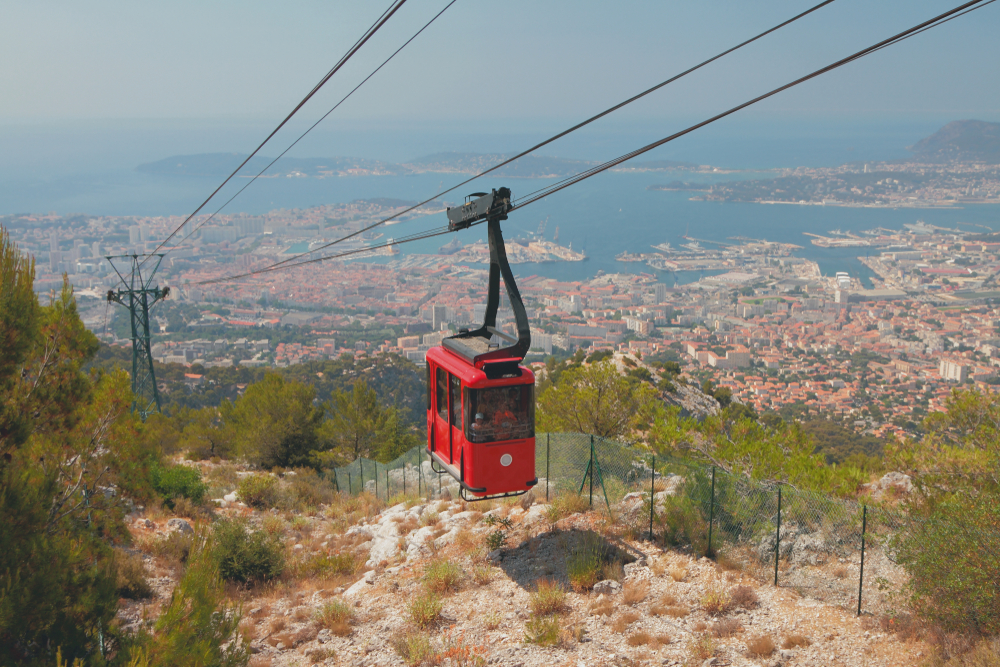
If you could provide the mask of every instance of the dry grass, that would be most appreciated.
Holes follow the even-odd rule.
[[[248,641],[252,641],[257,638],[257,629],[256,622],[251,619],[243,619],[239,626],[240,635]]]
[[[633,606],[645,600],[649,592],[650,585],[648,580],[635,580],[626,583],[623,588],[622,600],[625,605]]]
[[[743,630],[742,624],[736,619],[727,618],[717,621],[711,628],[712,634],[716,637],[722,638],[731,637]]]
[[[489,631],[496,630],[500,625],[502,621],[502,615],[497,611],[490,611],[483,618],[484,627]]]
[[[542,646],[557,646],[561,641],[564,635],[557,616],[539,617],[535,616],[528,620],[525,625],[525,634],[524,638],[526,642]]]
[[[695,664],[699,664],[704,661],[713,656],[715,652],[715,645],[712,636],[707,634],[691,638],[686,645],[686,653],[689,659],[689,665],[692,660]]]
[[[729,593],[730,600],[729,601],[730,608],[734,608],[753,609],[759,606],[760,601],[756,593],[751,587],[744,585],[740,585],[733,588]]]
[[[271,635],[283,631],[287,624],[286,618],[282,617],[275,617],[270,620],[268,628],[268,634]]]
[[[667,564],[663,559],[659,558],[654,558],[650,564],[650,569],[653,575],[657,577],[661,577],[665,575],[667,571]]]
[[[613,560],[603,564],[600,570],[600,575],[603,580],[611,580],[621,582],[625,576],[623,563],[619,560]]]
[[[605,616],[611,616],[615,610],[615,606],[611,599],[603,596],[590,604],[588,609],[590,614],[594,616],[604,615]]]
[[[803,635],[795,634],[791,635],[788,635],[784,640],[782,644],[782,648],[787,649],[810,646],[812,642],[809,638]]]
[[[355,616],[354,609],[347,603],[341,600],[332,600],[326,604],[317,612],[316,617],[317,622],[337,636],[346,636],[350,635],[352,631],[351,624]]]
[[[411,622],[419,628],[426,628],[434,624],[439,620],[443,605],[439,596],[432,591],[423,590],[413,598],[408,606],[408,614]]]
[[[115,550],[114,562],[116,571],[116,586],[119,596],[127,599],[138,600],[153,597],[154,592],[147,580],[147,571],[141,554]]]
[[[272,667],[272,658],[268,656],[254,655],[250,660],[247,667]]]
[[[319,629],[314,625],[310,624],[295,632],[287,632],[275,635],[268,638],[267,643],[275,647],[282,643],[286,647],[297,647],[316,638]]]
[[[392,647],[408,666],[413,667],[424,664],[434,654],[429,639],[426,635],[410,632],[401,632],[392,637],[389,642]]]
[[[464,577],[464,571],[455,563],[446,559],[437,559],[432,561],[425,567],[424,578],[424,583],[428,590],[441,594],[457,591]]]
[[[542,579],[537,582],[537,590],[530,595],[530,606],[534,615],[540,616],[560,613],[567,610],[566,599],[566,592],[561,584],[547,579]]]
[[[310,612],[309,608],[302,606],[296,608],[292,613],[292,617],[297,621],[301,622],[306,620],[310,616]]]
[[[833,574],[836,578],[841,579],[845,579],[848,574],[848,570],[845,566],[840,566],[833,569]]]
[[[481,586],[489,584],[493,576],[493,567],[486,565],[477,565],[473,567],[472,576],[476,584]]]
[[[633,611],[626,611],[615,619],[612,624],[612,630],[617,633],[622,634],[627,630],[628,626],[637,621],[641,618],[639,614]]]
[[[635,632],[627,637],[626,642],[628,645],[634,647],[648,645],[653,641],[653,637],[648,632],[640,630]]]
[[[679,618],[687,616],[689,612],[688,608],[684,606],[671,594],[665,593],[650,607],[650,613],[655,616],[669,616],[675,618]]]
[[[676,582],[680,582],[684,580],[687,574],[687,568],[684,566],[679,564],[675,564],[669,567],[668,572],[671,578]]]
[[[555,497],[550,503],[546,511],[546,515],[550,522],[554,523],[565,517],[578,513],[587,512],[590,508],[588,499],[576,494],[562,494]]]
[[[692,629],[696,632],[704,632],[708,627],[707,623],[703,621],[697,621],[692,625]]]
[[[775,651],[776,647],[774,641],[768,635],[761,636],[752,638],[747,641],[747,653],[752,657],[765,657],[769,656]]]
[[[716,616],[722,614],[728,609],[730,602],[730,594],[717,582],[708,587],[700,602],[702,610],[711,615]]]

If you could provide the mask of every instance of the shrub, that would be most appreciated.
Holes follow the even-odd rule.
[[[121,551],[116,551],[115,563],[116,571],[116,586],[119,596],[127,599],[138,600],[152,597],[153,591],[146,578],[146,569],[141,554],[131,554]]]
[[[741,623],[735,619],[728,618],[717,621],[712,627],[712,634],[716,637],[723,638],[732,636],[743,630],[743,627]]]
[[[172,531],[163,538],[155,541],[150,544],[150,550],[155,555],[164,558],[177,564],[182,564],[186,562],[188,558],[194,542],[194,536],[190,533],[185,533],[181,531]]]
[[[806,647],[811,645],[811,641],[806,636],[797,634],[795,634],[786,636],[781,648],[790,649],[800,647]]]
[[[572,588],[579,592],[592,589],[599,579],[604,560],[604,549],[603,540],[595,533],[587,532],[574,544],[566,561],[567,575]]]
[[[753,638],[747,641],[747,650],[749,655],[753,657],[766,657],[771,655],[774,651],[776,647],[773,640],[768,636],[765,635]]]
[[[654,520],[660,531],[664,545],[668,547],[693,547],[695,553],[705,553],[707,546],[707,536],[708,528],[707,523],[701,513],[690,498],[686,496],[667,496],[664,500],[664,509],[657,513]]]
[[[443,606],[442,602],[439,596],[432,591],[423,590],[411,601],[408,607],[408,614],[413,624],[420,628],[426,628],[437,622],[440,617]]]
[[[432,656],[433,652],[429,638],[424,634],[409,632],[402,632],[395,635],[390,641],[390,645],[409,667],[416,667],[423,664]]]
[[[269,509],[276,504],[278,497],[277,479],[271,475],[263,474],[252,474],[241,479],[238,485],[238,497],[249,506],[259,509]]]
[[[610,616],[614,613],[615,605],[611,599],[603,596],[590,604],[589,609],[590,614],[596,616],[601,615]]]
[[[669,568],[669,574],[672,579],[677,582],[681,582],[685,579],[687,572],[687,568],[682,565],[674,565]]]
[[[546,515],[549,521],[554,523],[567,516],[588,511],[590,508],[588,500],[580,495],[569,493],[558,495],[553,499],[546,510]]]
[[[328,505],[334,502],[336,496],[331,482],[322,478],[312,469],[304,468],[295,470],[295,476],[286,476],[287,488],[282,495],[280,504],[290,509],[311,510],[323,505]]]
[[[628,626],[640,619],[640,615],[633,611],[625,611],[623,614],[616,618],[612,625],[613,632],[623,633],[627,630]]]
[[[303,576],[323,578],[351,575],[357,572],[362,563],[350,553],[338,553],[336,554],[321,554],[313,557],[303,562],[300,567],[300,571]]]
[[[693,638],[689,641],[686,647],[688,656],[697,663],[701,663],[714,655],[715,651],[715,645],[712,637],[708,634],[704,634]]]
[[[284,571],[285,557],[282,541],[276,536],[269,535],[262,531],[249,532],[247,521],[242,519],[221,520],[216,524],[214,553],[222,577],[228,581],[247,583],[265,581],[276,578]]]
[[[711,615],[718,615],[724,613],[728,608],[730,601],[729,593],[717,583],[707,589],[701,600],[701,608],[707,613]]]
[[[729,604],[731,608],[755,609],[759,605],[759,599],[756,593],[751,587],[744,585],[739,585],[730,590],[730,599]]]
[[[623,588],[623,595],[622,599],[623,603],[628,605],[633,606],[643,601],[647,597],[649,590],[649,580],[634,580],[625,584]]]
[[[476,565],[473,568],[472,576],[476,584],[481,586],[487,584],[492,580],[493,574],[493,567],[486,565]]]
[[[973,501],[947,501],[935,507],[924,520],[912,522],[909,529],[896,543],[899,561],[910,574],[909,590],[914,607],[921,616],[951,631],[992,635],[1000,632],[1000,588],[995,583],[1000,580],[1000,560],[993,555],[1000,552],[1000,504],[984,493],[983,498]]]
[[[424,582],[428,590],[441,594],[456,591],[464,577],[464,573],[460,567],[452,561],[442,559],[431,561],[426,567],[424,575]]]
[[[355,616],[353,608],[342,600],[332,600],[319,609],[316,614],[316,620],[323,627],[329,630],[334,634],[338,636],[346,636],[351,634],[351,623]]]
[[[498,529],[488,533],[485,539],[486,546],[490,551],[494,551],[500,549],[505,546],[508,535],[505,531]]]
[[[249,651],[245,641],[238,634],[240,616],[238,610],[225,604],[224,589],[210,544],[199,538],[193,547],[186,571],[171,595],[170,601],[156,622],[156,633],[147,645],[149,665],[209,665],[230,666],[245,665],[249,659]]]
[[[651,635],[648,632],[640,630],[635,632],[627,637],[626,641],[628,645],[634,647],[649,644],[653,639]]]
[[[561,631],[558,618],[554,616],[548,616],[542,617],[536,616],[529,619],[525,624],[525,642],[535,644],[541,646],[555,646],[559,644]]]
[[[563,612],[566,608],[566,592],[560,584],[546,579],[542,579],[538,581],[536,591],[531,594],[530,599],[530,604],[533,614],[537,616],[548,615]]]
[[[176,465],[164,467],[160,465],[153,465],[150,471],[150,477],[154,490],[164,499],[164,503],[172,508],[175,498],[186,498],[197,503],[202,503],[209,486],[202,480],[201,475],[197,468],[183,465]]]

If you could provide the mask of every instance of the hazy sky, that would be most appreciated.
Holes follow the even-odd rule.
[[[247,119],[277,121],[304,95],[389,4],[388,0],[359,2],[336,0],[290,2],[175,0],[170,2],[9,0],[0,3],[0,122],[88,119]],[[816,3],[796,0],[629,1],[557,0],[460,0],[337,113],[339,119],[372,122],[476,120],[548,124],[578,119],[653,84]],[[762,105],[756,114],[786,114],[790,117],[940,117],[1000,119],[1000,6],[999,2],[821,78]],[[846,55],[954,6],[939,0],[842,0],[634,106],[623,119],[691,119],[725,108]],[[411,0],[302,113],[314,120],[439,9],[447,0]]]

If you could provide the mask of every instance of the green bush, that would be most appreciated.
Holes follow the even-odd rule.
[[[133,646],[128,664],[147,665],[200,665],[216,667],[244,667],[248,663],[250,655],[247,643],[239,634],[240,615],[238,610],[227,605],[217,563],[212,556],[213,548],[199,537],[183,576],[174,590],[169,603],[156,622],[155,636]]]
[[[115,562],[117,578],[117,591],[121,597],[134,600],[145,599],[152,597],[153,591],[146,578],[146,569],[141,554],[132,554],[121,551],[116,551]]]
[[[164,467],[160,465],[152,466],[150,473],[153,487],[169,506],[173,508],[173,499],[182,497],[198,503],[203,501],[209,486],[202,481],[200,472],[196,468],[180,465]]]
[[[543,617],[533,617],[525,623],[525,642],[535,644],[541,646],[554,646],[558,644],[560,640],[560,625],[557,617],[553,616],[547,616]]]
[[[587,532],[573,545],[566,560],[567,576],[573,589],[579,592],[588,591],[598,582],[605,560],[605,547],[603,538],[592,532]]]
[[[464,576],[462,569],[452,561],[442,559],[431,561],[426,567],[424,577],[425,586],[430,590],[439,593],[453,592],[457,590]]]
[[[218,521],[215,527],[213,552],[221,575],[225,580],[244,583],[266,581],[280,576],[285,566],[285,558],[284,549],[280,537],[260,531],[250,532],[245,518]]]
[[[708,525],[701,513],[692,500],[687,497],[667,496],[665,500],[663,511],[657,511],[654,516],[654,522],[662,536],[663,544],[668,547],[692,546],[696,554],[704,554],[707,548],[707,541]]]
[[[909,587],[914,607],[922,616],[952,631],[990,635],[1000,632],[1000,544],[1000,511],[993,497],[985,496],[972,502],[956,501],[942,503],[926,516],[912,523],[909,530],[895,539],[898,560],[910,574]]]
[[[238,495],[241,501],[252,507],[259,509],[268,509],[275,506],[278,499],[278,482],[275,477],[265,474],[252,474],[241,479],[238,485]]]
[[[410,603],[408,607],[409,616],[414,625],[420,628],[425,628],[433,624],[438,621],[443,607],[443,603],[438,595],[432,591],[422,589]]]

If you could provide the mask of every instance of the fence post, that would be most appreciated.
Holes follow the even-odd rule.
[[[776,538],[775,553],[774,586],[778,586],[778,569],[780,550],[780,537],[781,515],[781,487],[779,484],[778,491],[778,502]]]
[[[351,495],[353,493],[352,476],[350,472],[347,472],[348,478],[348,495]]]
[[[593,498],[594,465],[594,436],[590,435],[590,455],[589,472],[590,476],[589,497],[589,502],[590,508],[592,508]]]
[[[650,505],[649,528],[649,538],[652,543],[654,538],[653,531],[654,506],[655,504],[655,454],[653,454],[651,458],[651,490]]]
[[[711,494],[710,499],[710,519],[709,526],[707,555],[711,558],[714,554],[712,546],[714,515],[715,483],[716,469],[713,465],[712,470]]]
[[[550,456],[550,435],[551,434],[547,433],[546,444],[546,502],[548,502],[549,498]]]
[[[335,490],[339,493],[340,493],[339,482],[337,471],[335,468],[333,471]]]
[[[405,497],[406,493],[406,485],[405,466],[405,462],[402,469],[403,489],[403,494]]]
[[[860,567],[859,582],[858,603],[857,616],[860,617],[862,609],[862,592],[864,569],[865,545],[867,510],[867,506],[863,505],[863,521],[861,547],[861,554]]]
[[[359,458],[360,476],[361,488],[359,492],[364,492],[364,485],[363,462],[363,458]]]
[[[373,474],[375,493],[376,499],[378,499],[378,482],[377,467],[377,463],[376,461],[374,476]]]
[[[389,475],[389,471],[387,467],[385,471],[386,477],[386,486],[387,502],[389,502],[390,498],[390,490]]]

